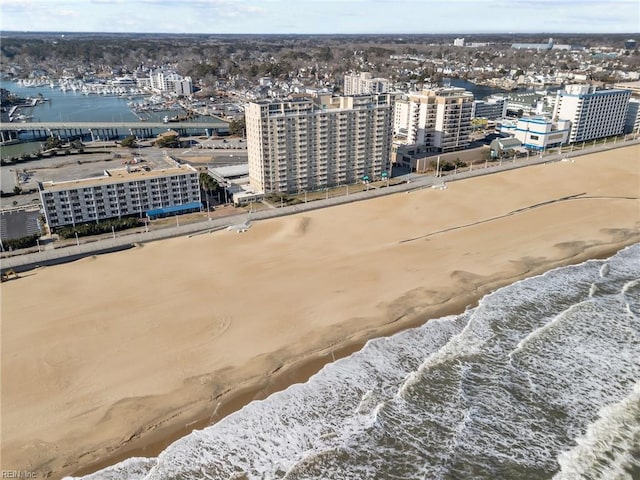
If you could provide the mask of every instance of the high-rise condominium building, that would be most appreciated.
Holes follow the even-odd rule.
[[[393,109],[391,96],[387,94],[374,95],[335,97],[326,96],[315,99],[305,98],[280,101],[263,101],[250,103],[245,110],[250,183],[252,188],[265,193],[278,192],[296,193],[367,180],[379,179],[389,173],[392,136],[392,121]]]
[[[593,86],[585,85],[570,85],[557,93],[553,116],[556,120],[568,120],[572,123],[569,138],[570,143],[586,141],[620,134],[624,133],[625,119],[631,92],[627,90],[616,89],[598,90]]]
[[[174,72],[165,71],[161,69],[153,71],[150,75],[150,87],[158,91],[165,92],[171,92],[177,95],[185,95],[190,96],[193,92],[192,77],[184,77]]]
[[[389,91],[389,80],[385,78],[372,78],[371,73],[365,72],[357,74],[344,75],[344,95],[373,94],[385,93]]]
[[[421,93],[409,95],[409,120],[407,140],[407,144],[424,145],[432,152],[444,153],[463,149],[468,146],[471,129],[471,115],[473,99],[473,94],[461,88],[442,88],[434,90],[426,90]]]

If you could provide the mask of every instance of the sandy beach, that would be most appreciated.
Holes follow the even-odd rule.
[[[258,222],[243,234],[226,231],[150,243],[128,250],[27,272],[19,278],[2,284],[1,393],[2,469],[36,472],[38,478],[87,473],[131,455],[151,456],[182,435],[215,421],[250,401],[307,378],[325,363],[359,348],[369,338],[386,335],[446,314],[460,312],[494,289],[553,268],[605,256],[640,240],[640,145],[558,162],[449,183],[447,190],[427,189]]]

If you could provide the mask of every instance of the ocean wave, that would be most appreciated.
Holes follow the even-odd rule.
[[[135,459],[83,478],[92,480],[117,478],[144,479],[214,479],[429,478],[571,478],[571,472],[587,472],[604,457],[610,460],[594,478],[618,478],[633,462],[633,442],[638,440],[640,420],[637,410],[640,372],[640,326],[636,312],[640,304],[640,244],[622,250],[608,260],[592,260],[579,265],[560,268],[498,290],[483,298],[477,307],[461,315],[432,320],[418,328],[368,342],[361,351],[326,366],[304,384],[295,385],[264,400],[254,402],[212,426],[182,438],[145,464]]]

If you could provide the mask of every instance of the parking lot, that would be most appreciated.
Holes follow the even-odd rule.
[[[130,149],[118,147],[113,147],[106,149],[102,149],[96,153],[85,153],[42,158],[0,167],[0,176],[2,184],[2,191],[11,193],[17,184],[23,191],[36,190],[38,182],[54,181],[63,181],[98,176],[102,176],[106,169],[124,168],[128,165],[135,166],[147,165],[151,169],[158,169],[173,165],[172,161],[168,158],[164,150],[148,147],[137,149]],[[2,199],[0,206],[2,208],[39,202],[39,196],[37,192],[32,194],[18,195]]]

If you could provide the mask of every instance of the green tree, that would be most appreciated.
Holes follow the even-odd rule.
[[[27,236],[15,239],[5,240],[3,244],[5,249],[11,250],[31,247],[36,245],[38,239],[40,235],[38,233],[33,235]]]
[[[135,136],[130,135],[125,138],[121,141],[121,145],[122,147],[131,148],[135,148],[137,145]]]
[[[209,174],[205,172],[201,172],[199,176],[200,183],[201,189],[209,193],[214,192],[218,190],[219,186],[216,180],[209,175]]]
[[[170,135],[160,136],[156,142],[156,145],[161,148],[177,148],[179,145],[178,134],[174,134]]]
[[[231,121],[229,125],[229,131],[231,135],[235,135],[244,136],[246,126],[245,117],[243,116],[242,118],[235,120]]]
[[[52,149],[61,147],[63,144],[62,140],[58,137],[50,136],[45,143],[45,149]]]

